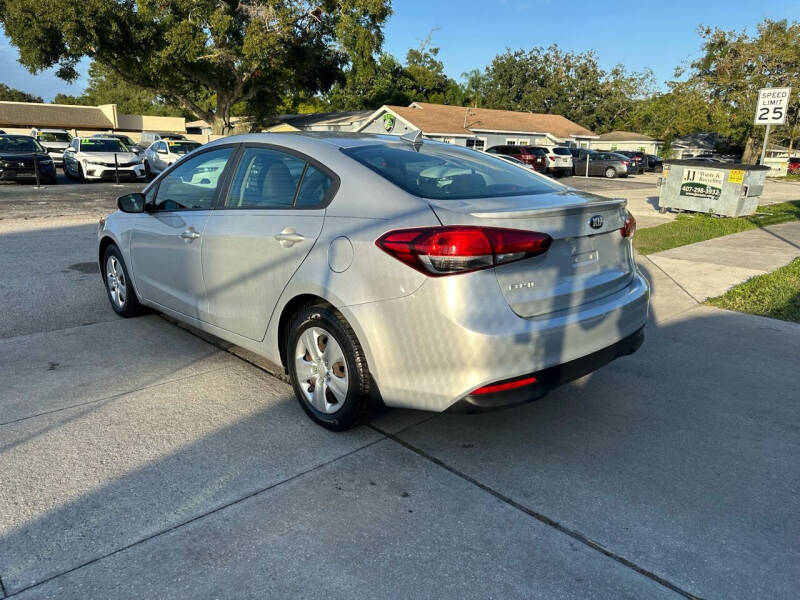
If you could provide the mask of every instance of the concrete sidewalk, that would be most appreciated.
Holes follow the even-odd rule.
[[[755,276],[774,271],[800,256],[800,222],[791,222],[729,235],[649,255],[645,258],[667,275],[698,303],[722,294],[731,288]]]

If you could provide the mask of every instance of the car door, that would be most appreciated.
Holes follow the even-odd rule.
[[[154,144],[153,162],[154,172],[160,173],[165,170],[169,166],[165,159],[168,152],[165,141],[159,141]]]
[[[202,236],[218,194],[225,188],[224,181],[227,176],[228,164],[236,146],[230,145],[207,150],[173,169],[159,181],[153,202],[147,208],[147,218],[140,219],[134,228],[131,243],[133,274],[138,292],[147,300],[192,318],[201,319],[208,314],[201,262]]]
[[[204,232],[202,251],[203,272],[208,300],[210,323],[241,336],[255,340],[263,340],[269,320],[283,290],[313,246],[322,229],[326,206],[338,186],[338,178],[326,168],[309,158],[278,147],[266,145],[247,145],[242,149],[238,164],[231,177],[230,189],[210,218]]]

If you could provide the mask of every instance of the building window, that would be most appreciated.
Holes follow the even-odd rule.
[[[444,143],[453,144],[455,143],[455,139],[453,138],[443,138],[440,140]]]
[[[484,151],[486,142],[484,138],[477,138],[473,139],[466,139],[466,147],[474,149],[480,151]]]
[[[516,142],[521,146],[525,146],[530,145],[530,139],[526,138],[521,138]]]
[[[517,145],[517,140],[514,138],[506,138],[505,143],[505,145]]]
[[[617,145],[615,144],[611,144],[611,151],[616,151],[617,149]]]

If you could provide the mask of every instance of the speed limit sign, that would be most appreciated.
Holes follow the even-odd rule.
[[[785,123],[789,102],[791,95],[791,87],[785,88],[764,88],[759,90],[759,95],[755,118],[755,124],[760,125],[781,125]]]

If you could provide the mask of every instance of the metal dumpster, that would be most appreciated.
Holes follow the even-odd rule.
[[[659,200],[659,207],[662,211],[668,208],[734,217],[750,215],[756,211],[759,197],[762,195],[769,166],[749,165],[738,163],[711,162],[688,159],[665,161],[662,176],[659,180],[660,191]]]

